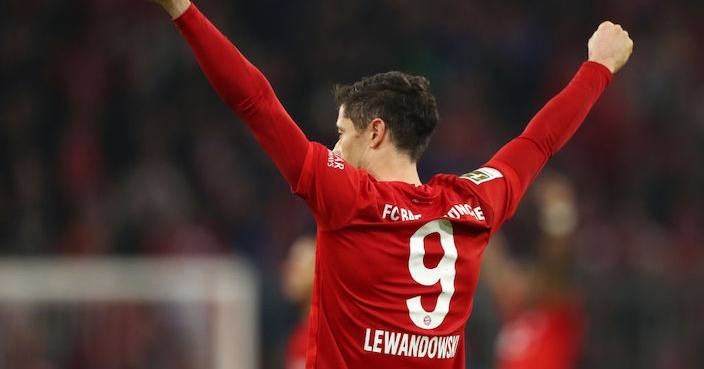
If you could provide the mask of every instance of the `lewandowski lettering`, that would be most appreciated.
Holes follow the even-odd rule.
[[[460,335],[442,336],[432,336],[418,335],[367,328],[365,334],[363,349],[366,351],[389,355],[436,359],[447,359],[452,358],[456,355],[459,344]]]

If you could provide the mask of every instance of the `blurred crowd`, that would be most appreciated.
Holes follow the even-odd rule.
[[[590,321],[582,368],[694,369],[704,367],[704,101],[704,25],[700,20],[704,4],[685,0],[537,1],[364,0],[347,2],[262,0],[254,1],[201,0],[195,3],[269,78],[280,99],[311,140],[334,145],[336,112],[330,94],[333,84],[392,69],[428,76],[438,100],[442,121],[420,166],[424,180],[438,172],[463,173],[482,164],[505,142],[518,134],[534,113],[569,80],[586,56],[586,42],[601,21],[608,19],[625,26],[636,44],[630,62],[619,72],[576,136],[547,166],[577,183],[580,223],[576,234],[574,276],[585,296]],[[37,0],[32,2],[7,0],[0,15],[0,254],[18,256],[77,255],[150,255],[233,254],[250,260],[259,269],[262,282],[262,367],[276,368],[286,333],[298,319],[294,307],[285,301],[278,286],[288,245],[299,235],[315,229],[306,205],[296,197],[246,129],[211,89],[178,31],[159,7],[142,0]],[[526,205],[506,227],[507,237],[526,241],[518,253],[531,254],[531,207]],[[484,335],[476,332],[468,350],[476,368],[492,367],[482,350]]]

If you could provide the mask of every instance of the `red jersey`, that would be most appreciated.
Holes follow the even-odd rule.
[[[349,368],[378,369],[403,368],[465,368],[463,330],[471,310],[483,248],[502,223],[512,215],[527,188],[550,157],[570,138],[611,79],[610,71],[599,63],[585,62],[571,82],[536,115],[521,135],[504,146],[481,168],[462,176],[438,175],[422,187],[400,182],[380,182],[368,173],[353,167],[322,145],[309,141],[280,104],[266,78],[192,5],[175,21],[197,58],[206,76],[224,101],[250,128],[255,137],[277,166],[294,191],[308,202],[318,224],[317,255],[306,368],[340,369]]]
[[[322,145],[311,144],[296,192],[309,202],[318,224],[315,285],[313,292],[312,324],[309,339],[309,368],[464,368],[464,328],[472,307],[473,295],[478,280],[481,255],[490,235],[506,217],[508,201],[507,180],[498,170],[488,167],[476,170],[466,176],[438,175],[422,186],[398,182],[378,182],[366,172],[355,169]]]

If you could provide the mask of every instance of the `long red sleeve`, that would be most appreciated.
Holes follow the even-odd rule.
[[[290,184],[296,185],[304,161],[308,146],[308,140],[277,99],[271,86],[263,74],[245,58],[233,44],[195,7],[192,3],[183,15],[173,20],[193,51],[203,71],[211,84],[224,101],[249,127],[260,144],[272,159]]]
[[[535,115],[521,135],[511,141],[499,150],[486,165],[497,169],[516,179],[510,189],[510,200],[508,204],[507,213],[512,215],[518,203],[525,193],[527,189],[547,162],[575,133],[598,98],[612,79],[612,74],[607,68],[598,63],[586,61],[570,82],[559,94],[554,97]]]

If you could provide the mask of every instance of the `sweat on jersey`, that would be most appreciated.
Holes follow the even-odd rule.
[[[422,186],[398,182],[381,182],[365,171],[354,168],[323,145],[309,141],[279,102],[266,78],[192,4],[175,22],[192,49],[205,75],[227,105],[245,122],[296,193],[307,202],[318,223],[316,266],[308,341],[306,368],[343,369],[435,368],[439,369],[464,368],[464,328],[471,311],[482,253],[489,239],[506,219],[510,218],[528,187],[548,160],[575,132],[612,77],[608,69],[597,63],[585,61],[570,83],[538,112],[521,135],[504,146],[484,165],[462,176],[439,174]]]

